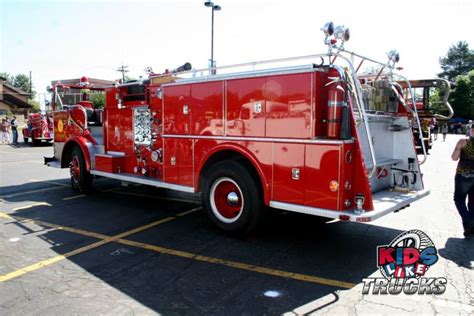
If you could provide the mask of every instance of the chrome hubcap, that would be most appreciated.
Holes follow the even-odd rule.
[[[238,205],[239,201],[239,196],[234,192],[230,192],[227,196],[227,203],[228,201],[229,205],[234,206]]]

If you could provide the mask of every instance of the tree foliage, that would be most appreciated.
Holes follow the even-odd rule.
[[[28,102],[29,105],[31,105],[31,111],[32,113],[36,113],[40,112],[40,106],[39,102],[35,101],[36,100],[29,99]]]
[[[442,71],[438,76],[442,78],[446,79],[450,81],[454,81],[458,75],[465,75],[474,68],[474,51],[469,49],[467,42],[463,41],[459,41],[458,43],[450,47],[446,56],[439,59]]]
[[[459,75],[456,79],[455,88],[451,94],[449,99],[454,111],[455,115],[458,117],[462,117],[468,119],[474,119],[474,69],[465,75]]]
[[[105,95],[102,93],[94,93],[89,95],[89,99],[93,104],[94,108],[99,109],[104,107],[105,105]]]

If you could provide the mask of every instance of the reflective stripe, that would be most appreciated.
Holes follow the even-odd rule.
[[[347,102],[343,101],[328,101],[328,106],[344,107],[347,106]]]

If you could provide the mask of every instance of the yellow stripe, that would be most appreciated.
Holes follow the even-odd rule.
[[[66,231],[72,232],[83,235],[98,238],[102,240],[67,253],[63,255],[56,256],[39,262],[34,264],[0,276],[0,282],[7,281],[25,274],[45,267],[67,258],[101,246],[105,244],[119,240],[120,238],[128,236],[147,229],[170,221],[176,219],[176,217],[170,217],[163,219],[154,222],[111,237],[103,235],[63,226],[25,218],[17,216],[11,216],[4,213],[0,213],[0,217],[10,219],[23,220],[26,222],[31,222],[40,225]]]
[[[99,247],[105,244],[111,242],[108,240],[103,240],[96,242],[87,246],[82,247],[67,253],[63,255],[59,255],[39,262],[4,275],[0,275],[0,282],[4,282],[28,273],[42,268],[53,264],[80,253]]]
[[[19,207],[12,209],[12,211],[16,211],[28,209],[37,206],[52,206],[52,205],[46,202],[40,202],[36,203],[24,206]]]
[[[80,195],[79,195],[63,198],[62,200],[66,201],[69,200],[80,198],[87,196],[84,194]]]
[[[179,213],[175,216],[180,217],[185,216],[195,212],[201,209],[203,207],[196,207],[198,208],[191,209],[191,210],[180,213]]]
[[[23,161],[4,162],[0,162],[0,165],[19,164],[17,163],[42,163],[41,161],[31,160],[25,160]]]
[[[62,183],[52,181],[48,181],[35,179],[31,179],[29,180],[33,182],[37,182],[48,183],[53,184],[61,186],[69,187],[70,185]]]
[[[75,228],[44,222],[39,220],[35,220],[19,216],[6,214],[0,212],[0,217],[3,218],[13,220],[21,221],[24,223],[33,223],[42,226],[70,232],[82,235],[99,239],[108,239],[112,237],[97,233],[87,231]]]
[[[269,275],[313,283],[314,283],[349,289],[355,287],[357,284],[319,277],[274,269],[252,265],[228,260],[204,256],[182,251],[166,248],[124,239],[121,239],[116,242],[127,245],[141,248],[165,254],[210,263],[222,265],[238,269]]]
[[[0,197],[0,198],[4,199],[5,198],[9,198],[22,195],[34,193],[38,192],[42,192],[52,190],[61,189],[65,187],[59,186],[57,187],[47,188],[35,190],[30,191],[22,192],[11,194],[4,196]]]
[[[44,260],[40,262],[7,274],[0,277],[0,282],[9,280],[24,274],[41,268],[62,260],[66,258],[98,247],[107,243],[114,242],[145,249],[160,253],[203,262],[217,264],[237,269],[268,275],[319,284],[351,289],[357,284],[337,280],[308,275],[291,272],[263,267],[239,262],[205,256],[143,243],[124,239],[123,238],[150,228],[176,219],[176,217],[168,217],[154,222],[111,237],[100,234],[44,222],[36,220],[32,220],[18,216],[12,216],[0,212],[0,217],[10,219],[23,220],[26,222],[32,222],[42,226],[54,228],[100,239],[103,240],[59,256]],[[200,207],[175,215],[178,216],[183,216],[197,211]]]

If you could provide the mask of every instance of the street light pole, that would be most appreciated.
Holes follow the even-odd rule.
[[[211,68],[215,68],[214,55],[213,51],[214,47],[214,11],[219,11],[221,10],[221,6],[217,5],[210,1],[207,1],[203,4],[207,7],[210,7],[212,12],[211,19]],[[215,69],[211,69],[211,74],[216,74],[216,70]]]
[[[213,68],[215,67],[214,62],[213,46],[214,44],[214,6],[211,11],[212,11],[212,15],[211,30],[211,67]],[[215,69],[212,69],[211,72],[213,74],[215,74]]]

